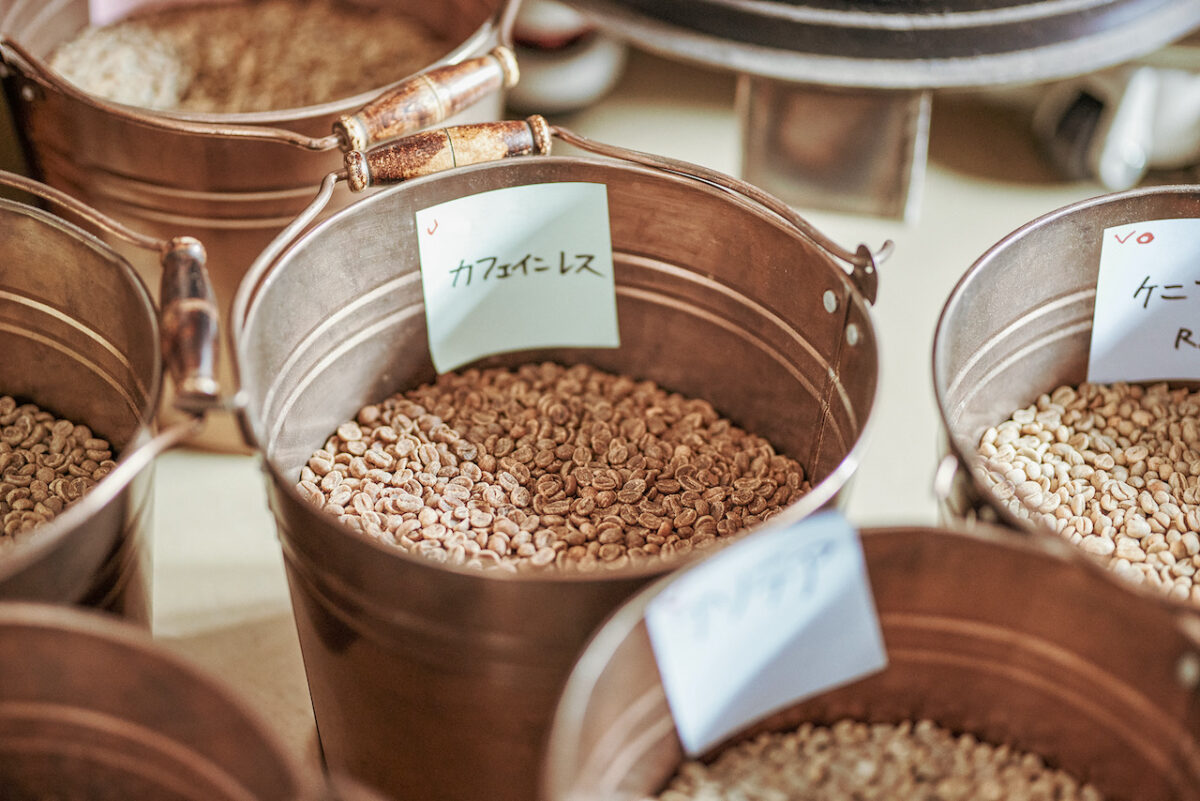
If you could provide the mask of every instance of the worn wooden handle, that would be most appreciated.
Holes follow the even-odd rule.
[[[371,102],[352,115],[343,116],[332,126],[341,143],[344,151],[365,150],[372,145],[408,134],[445,120],[495,91],[515,85],[519,73],[515,57],[508,47],[498,47],[486,55],[434,69],[417,75]]]
[[[471,124],[421,132],[367,151],[350,151],[345,158],[347,177],[351,189],[357,192],[372,186],[396,183],[456,167],[524,155],[549,153],[551,145],[550,129],[546,120],[538,114],[524,120]]]
[[[180,237],[171,241],[163,255],[160,301],[162,310],[160,322],[163,358],[176,389],[175,408],[190,414],[200,415],[214,407],[219,394],[219,386],[215,376],[216,358],[218,343],[218,311],[214,294],[205,265],[206,253],[202,243],[190,237]]]

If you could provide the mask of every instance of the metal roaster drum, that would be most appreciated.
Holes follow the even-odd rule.
[[[815,489],[780,514],[794,520],[835,502],[860,460],[863,433],[877,388],[878,355],[866,297],[874,297],[874,262],[863,247],[853,270],[833,258],[823,239],[783,205],[736,181],[696,167],[592,144],[594,149],[626,161],[544,155],[463,167],[380,190],[306,231],[303,219],[255,264],[235,301],[233,333],[248,433],[263,454],[271,507],[276,518],[323,752],[329,766],[398,797],[532,799],[543,742],[560,685],[589,632],[626,597],[668,568],[657,565],[591,573],[507,573],[437,564],[354,531],[305,501],[295,488],[301,468],[335,428],[365,405],[435,378],[428,345],[414,213],[433,204],[494,189],[551,182],[593,182],[606,185],[621,345],[611,349],[552,348],[490,357],[477,364],[511,365],[544,360],[579,363],[654,381],[672,391],[709,400],[719,412],[803,463]],[[580,146],[587,141],[556,128],[554,134]]]

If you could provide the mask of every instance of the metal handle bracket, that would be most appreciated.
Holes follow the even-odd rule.
[[[220,388],[215,376],[215,365],[218,346],[218,312],[214,292],[206,270],[206,253],[200,241],[190,237],[178,237],[170,242],[163,255],[160,300],[162,308],[160,325],[163,357],[176,389],[175,408],[192,416],[202,416],[208,411],[220,406]]]

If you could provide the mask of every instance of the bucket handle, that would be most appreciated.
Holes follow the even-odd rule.
[[[506,46],[498,46],[486,55],[419,73],[371,101],[353,114],[340,117],[333,125],[334,135],[343,152],[363,150],[380,143],[404,136],[447,119],[494,92],[515,86],[519,78],[519,70],[513,50]]]
[[[852,288],[872,306],[879,290],[877,266],[893,252],[893,241],[887,240],[874,252],[864,244],[852,252],[832,241],[779,199],[739,179],[699,165],[593,141],[560,126],[551,126],[541,115],[533,115],[523,120],[468,124],[420,132],[366,151],[350,150],[345,156],[345,169],[326,175],[312,202],[267,245],[247,271],[235,294],[230,323],[236,340],[240,337],[253,296],[281,252],[315,221],[331,200],[338,182],[346,181],[353,192],[375,186],[393,184],[452,168],[518,156],[550,154],[553,136],[584,150],[658,169],[712,185],[768,208],[793,227],[806,240],[849,267],[848,278]]]
[[[852,253],[832,241],[780,200],[750,184],[717,171],[686,162],[592,141],[560,126],[551,126],[541,115],[533,115],[523,120],[470,124],[420,132],[366,151],[354,150],[345,153],[346,168],[325,176],[314,199],[269,243],[246,272],[235,293],[229,322],[235,343],[241,340],[253,299],[279,257],[319,216],[329,204],[339,182],[346,181],[355,192],[372,186],[390,184],[460,166],[524,155],[549,155],[553,136],[595,154],[621,159],[696,180],[748,199],[774,212],[809,242],[848,267],[849,291],[855,291],[869,304],[875,304],[878,286],[877,266],[891,254],[894,242],[887,240],[874,253],[863,243]],[[233,402],[245,441],[253,446],[257,441],[244,395],[240,390]],[[239,358],[235,347],[233,359]]]
[[[106,102],[81,90],[51,69],[46,64],[8,36],[0,36],[0,66],[17,72],[49,89],[139,126],[195,135],[274,142],[316,152],[340,148],[345,152],[364,149],[437,123],[461,111],[495,91],[514,87],[519,77],[519,69],[511,45],[511,31],[519,5],[515,0],[509,0],[498,16],[497,23],[501,44],[485,55],[425,70],[412,76],[370,101],[353,114],[343,116],[333,123],[331,135],[314,137],[277,127],[196,122],[144,112],[134,107]]]
[[[160,287],[160,344],[164,364],[176,389],[174,407],[197,422],[210,410],[220,406],[220,389],[215,374],[218,333],[218,309],[206,266],[206,255],[203,245],[192,237],[182,236],[166,241],[146,236],[127,228],[67,194],[21,175],[0,170],[0,183],[29,193],[64,207],[99,230],[134,246],[159,252],[163,269]]]
[[[894,244],[888,239],[874,253],[864,244],[851,252],[824,235],[783,201],[751,184],[723,173],[692,163],[594,141],[561,126],[551,126],[541,115],[533,115],[522,121],[508,121],[454,126],[415,134],[365,151],[353,150],[346,154],[345,177],[353,191],[362,191],[371,186],[392,184],[455,167],[524,155],[544,155],[550,152],[552,138],[557,138],[570,145],[595,154],[638,164],[702,182],[743,197],[772,211],[796,229],[803,237],[835,259],[848,265],[850,281],[865,300],[874,305],[878,289],[878,265],[890,255]]]
[[[849,278],[862,297],[872,306],[876,302],[878,290],[878,266],[889,257],[894,247],[892,240],[885,240],[875,252],[862,243],[852,252],[844,248],[822,233],[785,202],[754,185],[721,172],[685,161],[594,141],[561,126],[553,126],[551,130],[556,137],[577,148],[604,156],[625,160],[713,185],[750,200],[769,209],[791,225],[806,239],[833,258],[849,266]]]

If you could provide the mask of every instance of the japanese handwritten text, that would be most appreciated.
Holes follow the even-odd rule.
[[[596,254],[584,253],[569,254],[565,251],[559,251],[554,255],[547,258],[529,253],[511,262],[502,262],[497,256],[486,256],[469,262],[461,259],[457,266],[448,270],[452,278],[451,284],[453,288],[465,287],[489,281],[521,277],[526,278],[542,273],[559,276],[589,275],[604,277],[594,263]]]

